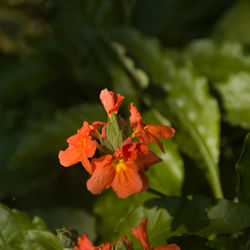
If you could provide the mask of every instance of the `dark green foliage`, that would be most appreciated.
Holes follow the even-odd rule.
[[[126,234],[134,243],[135,250],[142,246],[130,235],[131,226],[138,226],[144,217],[149,217],[148,232],[151,247],[172,243],[177,243],[184,249],[248,249],[250,245],[249,232],[250,223],[249,166],[249,134],[246,138],[240,159],[239,154],[245,137],[250,130],[250,106],[249,1],[219,0],[206,1],[160,0],[2,0],[0,6],[0,201],[10,207],[0,206],[0,248],[5,250],[16,249],[62,249],[55,235],[48,231],[41,219],[13,210],[12,207],[41,216],[52,231],[63,226],[75,228],[82,234],[87,232],[92,242],[97,238],[97,243],[110,242]],[[149,146],[164,160],[147,170],[150,188],[168,196],[157,200],[155,194],[145,193],[133,195],[125,200],[120,199],[113,193],[107,192],[97,197],[90,194],[85,187],[89,176],[80,164],[67,168],[59,165],[58,152],[67,148],[66,140],[80,128],[84,121],[107,121],[107,115],[99,100],[99,93],[104,87],[126,97],[119,111],[129,123],[128,104],[133,101],[142,114],[144,123],[170,125],[177,131],[173,139],[162,140],[166,152],[162,153],[156,145]],[[128,136],[121,132],[117,138],[113,138],[111,130],[121,130],[119,116],[110,118],[108,139],[101,142],[110,154]],[[120,240],[115,249],[127,249]],[[237,195],[238,202],[231,201]],[[183,194],[193,196],[187,199]],[[94,232],[94,219],[97,227]],[[197,192],[205,196],[196,196]]]

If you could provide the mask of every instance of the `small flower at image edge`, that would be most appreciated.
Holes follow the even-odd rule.
[[[164,246],[160,246],[152,248],[150,246],[147,234],[147,225],[148,219],[146,218],[142,220],[142,221],[138,227],[133,227],[131,228],[131,232],[134,236],[137,239],[141,242],[144,248],[144,250],[180,250],[180,248],[179,246],[175,244],[171,244]]]
[[[132,137],[138,137],[139,140],[147,145],[153,142],[157,144],[164,153],[163,144],[156,138],[163,138],[165,139],[170,138],[174,136],[175,132],[174,128],[168,126],[160,125],[153,125],[151,124],[147,125],[142,122],[142,118],[138,110],[133,103],[130,103],[129,108],[130,114],[131,112],[130,121],[130,125],[134,132],[133,133]]]
[[[107,91],[109,90],[105,89],[101,91],[100,96],[101,101],[109,117],[111,117],[112,113],[114,112],[116,115],[118,112],[118,110],[124,98],[124,96],[121,96],[119,93],[115,99],[114,94],[112,91]]]
[[[96,140],[92,140],[92,138],[91,133],[92,133],[96,132],[96,128],[97,128],[104,124],[99,122],[93,123],[93,125],[89,125],[88,122],[85,121],[82,128],[78,130],[76,134],[72,136],[67,139],[68,144],[69,144],[67,149],[63,151],[62,149],[59,153],[59,158],[60,164],[66,167],[68,167],[75,164],[79,162],[83,163],[82,164],[89,173],[92,174],[93,170],[89,160],[87,159],[94,156],[96,149],[98,144]]]

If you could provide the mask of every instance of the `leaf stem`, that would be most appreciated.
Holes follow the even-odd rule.
[[[166,195],[158,191],[151,188],[147,188],[149,189],[147,191],[151,193],[155,194],[163,198],[166,196]]]

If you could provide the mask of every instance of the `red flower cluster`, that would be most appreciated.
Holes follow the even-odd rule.
[[[132,226],[131,231],[135,238],[139,240],[144,248],[144,250],[180,250],[179,246],[175,244],[171,244],[163,246],[160,246],[152,248],[150,246],[147,234],[147,223],[148,219],[146,218],[142,220],[142,221],[138,227],[133,227]],[[116,246],[117,242],[116,240],[113,244],[109,243],[104,243],[97,247],[94,246],[88,238],[86,234],[84,234],[83,237],[79,237],[78,239],[78,243],[79,247],[74,247],[74,250],[112,250],[112,246]],[[133,250],[134,248],[133,249],[132,243],[127,240],[126,236],[122,236],[120,240],[127,247],[123,249]]]
[[[108,115],[109,119],[108,123],[100,122],[95,122],[91,125],[85,121],[82,128],[78,130],[76,134],[70,137],[67,141],[69,145],[67,149],[59,152],[59,159],[61,164],[66,167],[73,165],[80,162],[91,176],[87,183],[88,190],[94,194],[99,194],[111,186],[120,198],[125,198],[134,193],[142,192],[148,188],[148,179],[144,172],[152,165],[162,160],[154,154],[156,153],[149,150],[148,145],[152,142],[156,143],[164,152],[162,143],[157,138],[166,138],[173,137],[175,130],[171,127],[160,125],[147,125],[142,122],[142,118],[139,112],[133,103],[128,106],[131,114],[130,119],[130,125],[133,131],[132,136],[127,136],[126,123],[123,119],[117,116],[118,110],[124,98],[119,93],[115,99],[113,92],[105,89],[101,91],[100,98],[103,105]],[[100,152],[101,156],[98,158],[93,158],[97,148]],[[134,138],[138,138],[139,141],[133,141]],[[102,128],[101,134],[98,130]],[[88,158],[92,158],[91,162]]]

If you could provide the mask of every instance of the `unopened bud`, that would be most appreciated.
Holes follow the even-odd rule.
[[[77,246],[77,239],[79,234],[78,234],[77,230],[70,228],[63,228],[61,229],[56,229],[57,234],[60,244],[65,248],[73,248],[76,244]]]
[[[118,240],[115,246],[115,250],[129,250],[129,249],[125,241],[121,240]]]

